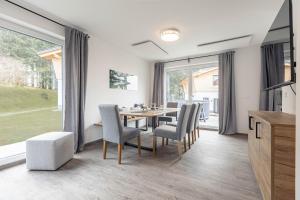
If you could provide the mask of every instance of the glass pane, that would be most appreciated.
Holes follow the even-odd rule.
[[[0,146],[24,141],[29,138],[50,131],[57,131],[62,129],[62,47],[58,45],[5,29],[0,28]]]
[[[192,68],[192,76],[193,80],[192,91],[193,102],[200,103],[201,107],[200,120],[200,125],[202,128],[217,129],[218,127],[218,87],[219,83],[218,64],[219,63],[215,62],[213,63],[205,64]]]
[[[189,74],[189,70],[181,69],[179,70],[175,70],[167,71],[166,80],[167,84],[167,88],[166,94],[167,102],[179,102],[179,104],[182,104],[188,102],[189,98],[189,79],[190,75]]]

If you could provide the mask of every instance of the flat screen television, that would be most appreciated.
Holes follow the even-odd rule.
[[[296,77],[294,57],[293,22],[292,4],[292,0],[285,0],[269,31],[268,32],[262,44],[261,49],[262,62],[263,74],[265,82],[264,86],[265,90],[269,90],[279,88],[283,86],[290,85],[296,82]]]

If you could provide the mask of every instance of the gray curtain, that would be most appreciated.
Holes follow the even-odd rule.
[[[153,94],[152,103],[153,103],[157,104],[155,105],[158,106],[163,105],[164,103],[164,63],[155,63],[154,74]]]
[[[235,89],[234,66],[234,52],[226,52],[228,53],[223,53],[219,55],[219,133],[222,134],[235,134],[236,132],[236,114],[235,93]]]
[[[75,152],[79,152],[83,149],[84,141],[84,119],[85,105],[86,83],[87,76],[88,58],[88,35],[81,32],[75,29],[67,27],[65,29],[65,109],[64,130],[73,132],[75,135],[74,141],[75,139]]]
[[[282,43],[274,44],[265,45],[261,47],[261,57],[262,61],[261,72],[261,82],[260,105],[260,110],[277,111],[281,110],[281,89],[275,90],[265,91],[264,89],[278,84],[283,82],[285,73],[284,70],[284,47]]]

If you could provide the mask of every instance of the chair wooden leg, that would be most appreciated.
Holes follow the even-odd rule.
[[[162,136],[162,146],[164,146],[165,142],[164,143],[165,139],[164,136],[163,138]]]
[[[156,141],[156,137],[157,136],[153,135],[153,154],[155,157],[156,153],[156,145],[157,147]]]
[[[189,134],[191,134],[192,140],[192,144],[194,144],[194,136],[193,131]]]
[[[200,130],[201,129],[197,128],[198,138],[200,137]]]
[[[168,145],[168,143],[169,139],[167,137],[166,139],[166,145]]]
[[[188,134],[188,146],[190,150],[191,148],[191,134]]]
[[[184,138],[184,151],[186,152],[187,151],[186,138],[185,136]]]
[[[178,141],[177,144],[179,157],[181,158],[182,156],[182,142],[180,141]]]
[[[121,164],[122,154],[122,144],[118,144],[118,164]]]
[[[196,130],[193,131],[195,142],[197,140],[196,135]]]
[[[137,136],[138,149],[138,153],[140,157],[141,155],[141,137],[140,136],[141,135]]]
[[[103,141],[103,159],[106,159],[107,147],[107,143],[104,139]]]

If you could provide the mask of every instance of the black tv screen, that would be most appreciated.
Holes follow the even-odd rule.
[[[296,79],[294,59],[293,31],[292,4],[292,0],[285,0],[269,31],[264,40],[261,47],[262,64],[263,74],[265,82],[264,86],[266,90],[276,88],[294,83],[295,83]]]

